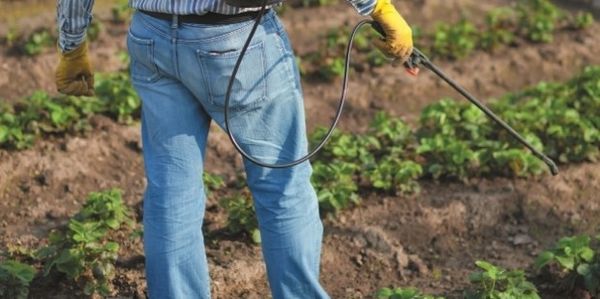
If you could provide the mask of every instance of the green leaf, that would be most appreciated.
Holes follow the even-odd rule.
[[[545,266],[549,263],[554,260],[555,256],[551,251],[544,251],[538,256],[535,262],[535,268],[539,270],[540,269]]]

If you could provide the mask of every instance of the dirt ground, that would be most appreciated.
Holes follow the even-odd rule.
[[[484,259],[509,268],[527,268],[537,254],[564,236],[580,233],[595,234],[600,223],[600,163],[561,166],[561,174],[556,177],[545,176],[538,179],[473,179],[465,183],[421,181],[423,192],[413,197],[403,197],[361,189],[362,205],[325,220],[325,235],[322,258],[321,280],[332,298],[370,298],[378,288],[389,286],[412,286],[451,298],[460,298],[476,259]],[[144,184],[139,125],[124,126],[104,117],[94,117],[92,132],[76,136],[60,136],[38,142],[34,148],[20,152],[0,150],[0,249],[16,245],[34,247],[43,244],[50,229],[63,225],[80,206],[88,192],[114,187],[124,190],[126,203],[139,215]],[[491,98],[543,81],[564,80],[579,72],[585,65],[600,64],[600,23],[585,31],[562,31],[552,43],[544,45],[525,43],[499,49],[493,53],[480,52],[460,61],[443,61],[439,64],[452,77],[481,98]],[[416,78],[406,76],[401,69],[387,66],[369,72],[352,73],[348,103],[340,125],[342,129],[359,132],[377,111],[384,110],[414,122],[424,106],[446,96],[458,98],[453,91],[425,70]],[[260,248],[243,239],[221,233],[224,222],[224,211],[217,204],[219,193],[208,199],[205,227],[214,298],[268,298],[269,294]],[[0,98],[12,103],[38,89],[54,92],[52,77],[57,55],[51,50],[34,58],[19,56],[0,48]],[[282,17],[297,53],[302,54],[315,48],[316,33],[345,24],[351,25],[360,18],[345,2],[331,7],[287,10]],[[398,3],[410,22],[427,28],[439,21],[457,20],[462,16],[471,16],[476,20],[484,12],[498,5],[507,5],[512,1],[432,0],[415,0]],[[145,286],[141,242],[122,237],[116,284],[119,298],[143,298]],[[310,81],[304,83],[309,129],[329,122],[337,100],[340,82],[324,83]],[[205,170],[233,180],[241,170],[241,163],[225,135],[215,128],[211,132]],[[106,30],[91,47],[97,71],[115,71],[123,66],[115,54],[124,49],[125,25],[106,25]],[[70,286],[51,280],[35,280],[30,298],[80,298]],[[568,298],[579,299],[578,295],[561,293],[549,282],[538,284],[544,298]],[[41,24],[52,18],[51,13],[30,19]],[[108,18],[107,11],[99,10],[100,18]],[[0,24],[0,34],[8,29]]]

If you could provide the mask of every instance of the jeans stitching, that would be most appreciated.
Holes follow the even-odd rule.
[[[132,57],[131,68],[130,72],[132,79],[139,80],[148,83],[156,82],[161,76],[155,61],[154,48],[154,40],[150,39],[141,38],[136,36],[129,29],[128,34],[130,43],[136,45],[136,47],[143,48],[145,57],[150,63],[150,66],[144,64],[144,67],[149,68],[152,75],[146,76],[139,75],[135,73],[135,65],[140,63],[130,51],[131,59]]]
[[[240,112],[249,110],[262,104],[268,99],[267,94],[268,87],[267,84],[267,78],[262,77],[266,72],[266,62],[264,41],[262,39],[260,42],[249,47],[246,52],[246,56],[250,50],[259,51],[262,69],[260,70],[261,76],[260,83],[254,88],[261,88],[260,92],[261,94],[260,99],[257,99],[247,104],[241,104],[238,106],[231,106],[231,101],[228,109],[229,111]],[[198,49],[196,52],[196,56],[200,64],[200,69],[202,73],[202,77],[204,78],[205,86],[207,87],[209,100],[212,105],[218,108],[224,109],[224,104],[218,103],[214,94],[212,85],[209,81],[210,75],[205,71],[208,69],[205,64],[206,58],[211,56],[205,51]],[[230,96],[230,101],[235,95],[233,92]],[[240,57],[236,50],[236,56],[233,57]],[[231,56],[228,52],[226,55]]]

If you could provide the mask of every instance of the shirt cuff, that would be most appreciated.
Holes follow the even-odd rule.
[[[356,1],[350,1],[359,14],[363,16],[367,16],[371,14],[374,9],[377,2],[377,0],[358,0]]]
[[[74,33],[61,32],[59,33],[58,44],[59,48],[64,52],[62,53],[70,51],[76,48],[83,43],[86,37],[86,32],[84,29],[82,32]]]

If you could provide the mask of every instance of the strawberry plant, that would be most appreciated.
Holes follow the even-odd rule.
[[[129,6],[127,0],[120,0],[118,3],[114,4],[112,8],[111,7],[112,21],[115,23],[123,23],[127,21],[130,17],[132,12],[132,10]]]
[[[412,161],[400,159],[392,156],[388,156],[381,159],[374,168],[369,171],[368,177],[373,187],[377,189],[388,190],[395,190],[403,194],[410,194],[419,193],[420,187],[416,180],[422,176],[422,166]]]
[[[0,298],[13,299],[24,299],[28,298],[29,286],[36,273],[35,267],[13,260],[6,260],[1,262],[0,263]]]
[[[0,105],[0,147],[19,149],[30,147],[35,139],[42,135],[84,131],[89,129],[88,119],[94,114],[105,114],[112,117],[121,122],[130,123],[135,119],[139,119],[141,103],[130,83],[128,75],[124,73],[117,73],[108,75],[98,74],[96,78],[96,87],[97,97],[79,97],[59,95],[53,97],[42,91],[36,91],[30,96],[12,106],[4,104]]]
[[[502,8],[497,8],[489,12],[486,16],[486,29],[481,33],[480,47],[486,50],[492,50],[502,45],[511,44],[515,38],[516,17],[513,9],[506,7],[500,7]]]
[[[228,215],[227,220],[227,228],[232,234],[243,233],[248,234],[255,243],[260,243],[260,232],[258,228],[258,224],[255,210],[250,192],[248,189],[244,189],[243,191],[232,196],[224,197],[220,202],[221,207],[225,209]]]
[[[122,192],[117,189],[113,189],[102,192],[93,192],[89,194],[86,202],[77,215],[75,215],[73,219],[87,222],[91,221],[100,223],[103,230],[114,229],[118,229],[120,225],[128,221],[128,210],[122,200]]]
[[[105,113],[123,123],[130,123],[135,119],[139,119],[140,115],[141,102],[131,84],[128,74],[121,72],[122,73],[99,74],[96,77],[95,91],[98,98],[102,101],[105,107]]]
[[[478,155],[475,151],[471,150],[467,142],[454,139],[454,138],[437,135],[437,136],[429,138],[427,137],[420,139],[420,143],[417,149],[417,153],[424,156],[426,160],[425,168],[425,172],[436,179],[445,176],[459,178],[465,178],[471,173],[475,172],[479,164],[479,160]]]
[[[450,59],[455,59],[462,58],[470,54],[475,48],[478,43],[479,37],[474,24],[464,19],[455,24],[450,25],[443,23],[438,24],[433,35],[433,44],[431,50],[431,56],[438,56]]]
[[[102,24],[95,18],[93,18],[86,31],[88,41],[94,41],[98,39],[103,28]]]
[[[416,141],[412,129],[404,122],[398,118],[391,118],[388,114],[380,112],[376,114],[370,125],[365,138],[369,142],[364,142],[365,146],[374,157],[369,160],[365,159],[362,160],[370,163],[363,163],[365,170],[360,172],[366,174],[367,179],[374,188],[389,191],[394,190],[403,194],[407,194],[418,193],[420,188],[416,180],[422,175],[422,167],[418,163],[414,162],[413,152]]]
[[[22,119],[15,114],[13,107],[2,103],[0,103],[0,147],[19,149],[30,147],[33,143],[35,136],[24,129],[25,124]]]
[[[590,293],[595,296],[599,295],[600,291],[600,262],[595,250],[591,248],[590,241],[590,237],[587,236],[563,237],[552,249],[543,252],[536,258],[535,266],[538,270],[549,265],[554,264],[558,265],[566,276],[567,283],[571,288],[574,287],[578,280],[582,280],[583,284]]]
[[[20,33],[17,27],[11,26],[10,26],[7,31],[5,36],[2,39],[2,43],[3,43],[11,49],[20,38]]]
[[[467,292],[465,297],[468,299],[540,299],[536,288],[531,282],[527,281],[524,272],[521,270],[508,271],[485,261],[476,261],[476,265],[482,270],[472,273],[469,277],[470,282],[475,285],[475,289]]]
[[[355,180],[355,174],[360,168],[355,164],[341,161],[337,161],[332,163],[328,163],[314,162],[313,169],[312,181],[317,193],[320,209],[326,213],[335,213],[342,209],[349,207],[352,204],[358,204],[360,201],[357,193],[358,186]]]
[[[121,191],[114,189],[103,192],[91,193],[83,207],[68,223],[66,229],[53,231],[49,237],[49,245],[38,250],[36,256],[44,265],[44,276],[54,271],[65,274],[68,278],[83,284],[83,290],[85,294],[90,295],[96,293],[106,296],[111,294],[111,287],[110,282],[114,275],[114,265],[116,261],[119,245],[107,238],[110,231],[118,230],[125,223],[131,223],[127,209],[122,200]]]
[[[51,34],[49,30],[45,29],[39,31],[32,34],[24,44],[23,49],[26,54],[30,56],[34,56],[40,54],[44,49],[52,46],[55,44],[56,38]]]
[[[430,295],[426,295],[421,292],[417,289],[413,288],[393,288],[395,289],[387,288],[383,288],[378,290],[375,296],[378,299],[444,299],[443,297],[439,297]]]
[[[328,31],[324,36],[324,40],[317,51],[306,54],[302,58],[304,68],[309,64],[311,69],[308,74],[316,75],[326,80],[330,80],[343,75],[345,62],[344,57],[349,38],[350,30],[345,26],[338,29]],[[389,61],[384,54],[375,48],[370,41],[381,37],[373,30],[369,28],[360,30],[356,34],[353,43],[352,63],[350,67],[362,70],[364,65],[375,67],[381,66]]]
[[[554,32],[562,14],[555,5],[548,0],[520,0],[517,5],[516,10],[518,20],[522,35],[534,42],[548,42],[552,41]]]
[[[583,29],[590,27],[594,23],[594,19],[593,15],[589,12],[580,12],[572,18],[571,23],[573,28],[578,30]]]
[[[208,196],[211,192],[219,189],[225,187],[225,183],[222,177],[218,175],[212,174],[205,171],[204,173],[203,171],[203,183],[207,194]]]

